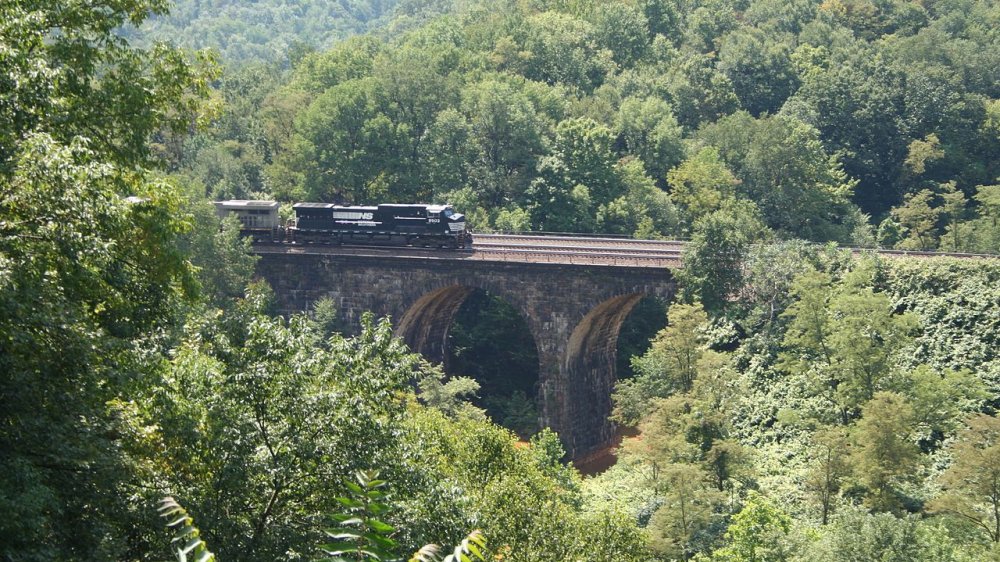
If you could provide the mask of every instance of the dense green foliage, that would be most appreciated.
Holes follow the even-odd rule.
[[[156,2],[41,3],[28,1],[0,5],[0,112],[0,352],[0,560],[163,560],[171,538],[205,540],[222,560],[320,558],[323,535],[347,490],[343,478],[360,470],[379,470],[393,481],[386,518],[399,530],[392,537],[409,553],[428,543],[467,545],[467,531],[477,526],[496,539],[491,552],[512,560],[586,558],[593,551],[608,559],[640,560],[643,539],[634,522],[620,514],[581,510],[579,476],[559,462],[564,454],[554,434],[542,434],[530,448],[516,448],[514,435],[483,420],[481,411],[458,402],[466,392],[443,380],[434,407],[418,404],[409,382],[442,375],[406,350],[387,323],[366,319],[364,333],[350,339],[335,332],[330,303],[319,302],[313,314],[284,319],[268,315],[269,289],[250,282],[254,261],[232,220],[220,228],[198,185],[153,171],[162,158],[183,152],[183,139],[214,110],[207,87],[216,70],[206,60],[160,46],[138,50],[111,33],[127,21],[136,24],[165,6]],[[199,516],[197,533],[174,506],[175,531],[165,532],[153,507],[168,494]]]
[[[798,240],[995,252],[1000,249],[1000,94],[997,2],[641,0],[633,1],[282,4],[180,3],[171,17],[160,0],[66,2],[12,1],[0,7],[0,560],[161,560],[174,537],[225,560],[317,559],[326,554],[390,557],[433,543],[484,548],[472,528],[491,538],[483,557],[509,561],[613,560],[972,561],[1000,559],[1000,357],[1000,265],[994,260],[868,258]],[[615,420],[634,427],[611,471],[587,480],[567,464],[557,434],[533,426],[536,352],[517,315],[481,294],[470,300],[453,333],[453,367],[476,378],[451,377],[407,350],[386,322],[366,316],[357,336],[340,334],[333,301],[321,300],[311,312],[282,319],[271,314],[269,288],[251,280],[255,263],[233,220],[219,226],[206,196],[361,201],[451,200],[482,229],[540,229],[689,237],[680,299],[668,311],[669,322],[630,363],[636,374],[615,389]],[[148,40],[186,36],[222,52],[230,67],[221,77],[208,54],[186,53]],[[181,501],[163,506],[174,517],[168,533],[153,508],[166,494]],[[330,42],[382,17],[381,32]],[[658,328],[656,305],[644,308],[638,325]],[[520,430],[528,443],[487,419],[487,414]]]
[[[915,248],[938,247],[983,251],[996,249],[993,184],[1000,174],[999,91],[993,76],[1000,72],[996,28],[1000,18],[996,2],[893,3],[803,1],[790,6],[769,1],[515,2],[488,0],[441,5],[401,5],[385,21],[387,31],[354,37],[301,57],[290,71],[253,64],[233,68],[219,88],[231,111],[209,134],[197,136],[170,157],[176,170],[216,198],[249,196],[348,202],[448,200],[462,208],[480,229],[599,232],[661,236],[693,236],[696,222],[721,209],[744,205],[779,236]]]
[[[141,172],[151,159],[147,139],[154,134],[184,129],[197,120],[211,70],[176,51],[161,47],[148,51],[135,50],[114,37],[112,30],[127,20],[140,22],[148,10],[163,10],[163,3],[137,0],[114,3],[114,9],[86,2],[57,7],[46,2],[16,1],[0,5],[0,195],[0,512],[0,558],[23,560],[104,559],[136,556],[137,541],[121,541],[136,527],[131,520],[140,507],[131,500],[139,490],[135,467],[120,446],[119,412],[131,394],[155,381],[154,370],[180,299],[196,293],[196,279],[176,239],[187,228],[174,190]]]
[[[735,257],[741,276],[737,299],[727,299],[710,315],[696,304],[674,304],[669,311],[670,325],[658,334],[647,352],[633,360],[638,376],[617,385],[615,417],[638,428],[640,435],[623,443],[619,464],[587,484],[594,499],[614,490],[616,503],[647,522],[652,548],[667,559],[732,560],[991,560],[998,556],[996,455],[998,443],[996,357],[997,260],[854,258],[840,250],[785,243],[746,249]]]
[[[292,3],[271,1],[242,2],[229,0],[208,2],[179,0],[172,3],[170,12],[154,16],[138,27],[125,28],[123,35],[139,42],[166,41],[185,48],[196,49],[215,49],[229,66],[258,62],[266,62],[287,65],[314,50],[329,47],[335,42],[351,35],[364,32],[372,22],[392,11],[397,3],[393,0]]]

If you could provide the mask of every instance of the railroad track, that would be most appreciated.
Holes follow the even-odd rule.
[[[291,254],[315,254],[428,259],[543,263],[573,265],[646,267],[679,267],[681,262],[682,246],[675,242],[648,241],[621,239],[488,235],[476,235],[472,249],[456,250],[374,245],[368,246],[352,245],[255,243],[255,252],[262,254],[274,253]]]
[[[461,260],[544,263],[575,265],[678,268],[682,266],[682,255],[685,242],[672,240],[640,240],[625,238],[586,236],[507,234],[475,234],[472,249],[452,250],[377,245],[367,246],[348,245],[298,244],[291,245],[260,243],[254,245],[257,253],[325,254],[424,259]],[[948,252],[878,250],[851,248],[854,253],[875,252],[886,257],[951,257],[967,259],[999,259],[997,255]]]
[[[640,240],[628,238],[551,235],[541,236],[537,235],[483,234],[475,234],[473,248],[506,247],[536,247],[540,246],[565,248],[580,247],[595,249],[613,248],[617,250],[645,250],[673,252],[682,250],[685,242],[672,240]]]
[[[644,267],[680,267],[683,242],[588,236],[545,235],[475,234],[472,253],[482,259],[494,261],[521,261],[591,265],[602,265]]]

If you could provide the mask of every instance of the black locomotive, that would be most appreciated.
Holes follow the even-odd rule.
[[[448,205],[406,204],[384,204],[376,206],[344,206],[322,203],[298,203],[293,205],[295,220],[286,225],[281,225],[278,215],[278,203],[271,201],[230,200],[215,203],[219,217],[235,214],[243,225],[241,232],[259,241],[295,244],[321,243],[326,244],[372,244],[462,248],[470,246],[473,238],[466,228],[465,218]]]

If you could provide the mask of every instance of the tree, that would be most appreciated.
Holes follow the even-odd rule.
[[[783,114],[756,119],[746,112],[737,112],[702,128],[697,135],[700,140],[718,149],[722,161],[740,181],[735,187],[736,196],[753,201],[759,209],[763,220],[770,227],[786,235],[817,241],[849,241],[861,218],[849,200],[856,183],[842,169],[840,156],[828,154],[817,129],[802,120]]]
[[[398,130],[385,114],[381,99],[380,85],[373,79],[366,78],[341,83],[326,90],[312,101],[308,108],[299,115],[296,124],[300,140],[293,150],[302,152],[301,160],[307,165],[304,171],[307,192],[312,200],[329,201],[343,201],[359,204],[375,202],[382,198],[382,191],[395,181],[396,153],[401,137],[397,136]]]
[[[711,123],[723,116],[731,113],[739,108],[739,103],[731,82],[726,76],[715,68],[713,57],[699,54],[688,54],[677,64],[672,66],[669,76],[669,89],[678,120],[682,126],[693,130],[703,123]]]
[[[688,394],[682,394],[654,400],[652,409],[638,424],[642,439],[626,440],[623,447],[628,456],[638,459],[648,464],[651,470],[656,491],[662,490],[659,476],[663,468],[672,463],[685,463],[699,466],[705,473],[706,479],[720,492],[730,490],[749,473],[749,456],[746,449],[730,436],[730,424],[726,412],[718,409],[715,403]]]
[[[944,152],[940,147],[940,140],[937,135],[932,133],[926,136],[924,140],[915,140],[910,143],[909,148],[908,155],[904,163],[909,170],[913,175],[918,176],[925,172],[927,163],[939,159],[944,156]]]
[[[661,182],[668,170],[680,162],[683,157],[682,132],[669,104],[658,98],[628,98],[623,100],[619,109],[616,126],[621,142],[629,153],[639,157],[648,173]]]
[[[863,406],[861,418],[851,432],[853,443],[851,462],[856,477],[866,488],[866,503],[875,511],[896,511],[901,507],[900,486],[914,479],[916,470],[919,465],[919,450],[910,437],[914,411],[903,395],[894,392],[878,392]]]
[[[915,316],[893,314],[888,297],[865,287],[872,273],[868,266],[859,266],[837,287],[832,287],[830,277],[824,273],[813,271],[801,274],[792,285],[792,292],[798,301],[789,306],[782,316],[790,321],[783,341],[786,351],[779,356],[782,368],[803,377],[810,393],[824,399],[837,412],[831,417],[846,425],[859,414],[860,408],[879,391],[905,389],[904,377],[894,369],[893,359],[909,340],[917,325]],[[820,412],[815,412],[822,418],[830,415]]]
[[[972,524],[985,534],[992,543],[1000,543],[1000,419],[984,414],[979,414],[967,419],[967,426],[949,448],[952,455],[952,463],[940,477],[944,492],[931,503],[930,509],[937,512],[951,514]]]
[[[969,245],[969,238],[966,224],[961,221],[965,213],[967,201],[963,192],[956,189],[955,181],[940,184],[941,192],[940,196],[942,201],[941,214],[945,219],[944,232],[941,241],[941,246],[956,251],[965,251]]]
[[[538,157],[542,152],[544,123],[540,114],[524,91],[496,76],[467,85],[462,92],[461,110],[468,122],[468,138],[473,154],[469,169],[469,182],[482,206],[489,209],[498,208],[520,199],[533,176]]]
[[[587,188],[595,205],[603,205],[613,200],[624,191],[615,167],[617,160],[612,149],[614,136],[611,130],[591,119],[566,119],[557,125],[553,153],[566,167],[566,179],[570,185],[581,185]]]
[[[821,510],[821,524],[825,526],[829,522],[829,518],[834,508],[834,502],[844,480],[850,473],[850,466],[848,460],[850,453],[847,435],[843,428],[835,427],[818,430],[812,436],[814,443],[813,449],[815,457],[806,481],[806,486],[815,496]]]
[[[914,194],[910,194],[905,197],[902,205],[892,209],[891,213],[893,218],[900,224],[906,237],[895,245],[901,249],[930,250],[935,248],[937,241],[935,234],[935,229],[940,209],[931,205],[934,195],[930,190],[924,189]]]
[[[146,170],[156,162],[149,143],[151,137],[187,131],[209,115],[204,102],[214,71],[207,57],[192,58],[164,45],[147,50],[132,48],[115,33],[123,24],[140,24],[151,12],[163,13],[165,2],[140,0],[67,4],[14,0],[0,5],[0,198],[0,402],[0,503],[6,516],[0,524],[0,557],[32,560],[132,558],[151,538],[137,528],[132,501],[140,469],[121,446],[127,426],[119,415],[138,388],[160,377],[155,357],[181,302],[196,294],[196,278],[178,247],[178,235],[189,226],[170,185],[152,179]]]
[[[684,250],[684,268],[678,272],[684,283],[686,292],[703,304],[707,310],[713,311],[722,309],[731,296],[737,292],[743,281],[743,260],[751,245],[766,240],[770,233],[761,220],[756,206],[749,202],[737,201],[703,217],[694,223],[691,240]]]
[[[569,14],[555,11],[547,11],[528,17],[524,30],[524,50],[531,54],[527,62],[524,74],[527,78],[551,84],[562,84],[582,92],[588,92],[603,82],[605,74],[615,66],[608,50],[599,50],[594,40],[594,26]]]
[[[819,132],[811,126],[796,120],[777,116],[762,119],[756,123],[751,141],[746,151],[743,170],[739,176],[744,180],[737,189],[757,204],[764,220],[771,228],[789,235],[815,241],[849,241],[854,227],[850,222],[852,209],[849,199],[856,184],[843,170],[838,158],[827,154],[820,139]]]
[[[648,526],[653,550],[669,558],[688,560],[693,554],[701,549],[704,538],[699,537],[718,517],[717,510],[723,499],[718,491],[713,489],[709,483],[706,472],[698,466],[681,463],[672,463],[663,467],[660,479],[663,492],[663,503],[652,516]]]
[[[948,370],[940,372],[922,363],[906,374],[902,390],[914,408],[913,428],[922,448],[929,449],[953,434],[956,429],[961,426],[964,417],[980,408],[983,401],[989,397],[981,380],[968,370]]]
[[[789,549],[784,539],[791,529],[791,518],[765,497],[759,494],[751,492],[741,510],[733,516],[725,535],[728,545],[713,552],[710,558],[712,561],[729,562],[780,562],[790,559]]]
[[[704,339],[701,333],[709,319],[699,303],[689,305],[675,302],[668,310],[669,325],[656,334],[649,349],[640,357],[633,359],[633,367],[638,374],[640,384],[646,385],[650,390],[661,389],[667,393],[651,392],[646,396],[646,400],[675,393],[686,393],[692,389],[697,373],[698,362],[704,352]]]
[[[707,407],[713,407],[720,402],[718,379],[726,375],[728,355],[707,350],[704,332],[708,326],[708,317],[698,302],[691,305],[676,303],[669,307],[669,325],[655,334],[643,356],[632,356],[631,365],[636,374],[633,378],[619,380],[612,395],[614,406],[613,418],[619,423],[632,426],[639,422],[656,407],[657,399],[675,395],[682,395],[703,401]]]
[[[979,251],[992,252],[1000,251],[1000,185],[981,185],[976,187],[977,192],[973,197],[979,206],[979,218],[974,225],[975,235]]]
[[[8,453],[1,457],[3,489],[12,491],[4,510],[12,516],[0,524],[0,555],[56,560],[74,553],[104,559],[133,546],[122,540],[131,526],[127,499],[112,491],[133,481],[133,466],[121,449],[114,401],[134,393],[144,380],[157,380],[157,368],[142,357],[157,350],[153,334],[164,332],[182,300],[194,296],[198,283],[177,246],[177,236],[185,227],[178,202],[165,184],[146,182],[101,160],[99,154],[84,148],[82,139],[64,147],[47,134],[35,133],[20,141],[12,175],[0,175],[0,317],[0,447]],[[93,519],[102,523],[108,543],[86,529]],[[145,199],[128,201],[123,195],[133,189]]]
[[[906,154],[909,139],[904,135],[905,76],[870,45],[844,49],[843,56],[848,59],[808,75],[790,102],[801,103],[806,110],[800,114],[800,118],[818,129],[826,148],[833,153],[844,153],[844,169],[848,176],[860,180],[853,199],[867,214],[880,215],[898,202],[901,194],[896,184]]]
[[[427,138],[420,145],[420,157],[424,163],[427,183],[432,195],[432,199],[466,186],[469,180],[469,166],[474,157],[473,147],[470,143],[471,128],[464,115],[453,107],[438,113],[427,131]]]
[[[209,82],[216,74],[210,58],[201,53],[193,60],[178,50],[160,44],[148,50],[133,48],[115,32],[125,24],[138,25],[152,14],[164,14],[168,4],[160,0],[128,0],[107,5],[89,3],[67,6],[24,0],[13,0],[0,7],[0,31],[5,71],[2,104],[5,117],[0,125],[0,173],[8,177],[16,163],[18,148],[32,132],[49,134],[57,143],[68,146],[78,139],[88,138],[88,148],[98,154],[99,160],[127,167],[151,165],[150,137],[161,131],[183,132],[212,115],[204,104]]]
[[[753,27],[744,27],[725,35],[721,40],[718,67],[730,80],[743,108],[756,117],[764,113],[776,113],[783,103],[798,88],[798,79],[792,68],[789,45],[764,31]]]
[[[250,239],[239,236],[241,226],[238,220],[231,216],[221,223],[213,206],[205,202],[191,202],[186,205],[194,220],[194,227],[181,238],[181,249],[189,256],[192,263],[196,268],[203,300],[219,308],[229,308],[236,299],[243,296],[253,276],[257,259],[250,251]]]
[[[138,427],[131,449],[153,448],[153,461],[171,468],[163,474],[146,474],[146,478],[157,479],[199,513],[209,543],[218,545],[216,552],[227,559],[248,560],[279,557],[288,552],[307,552],[321,530],[322,520],[308,514],[333,513],[340,490],[339,475],[374,466],[395,475],[398,461],[392,460],[400,446],[396,433],[405,409],[402,393],[405,383],[420,371],[422,360],[393,338],[387,322],[375,324],[370,314],[362,319],[362,334],[349,340],[335,333],[324,343],[317,326],[302,314],[285,321],[265,315],[269,291],[255,284],[239,304],[222,315],[211,313],[189,319],[187,331],[175,350],[163,388],[149,390],[132,422]]]
[[[852,508],[845,509],[834,518],[830,525],[826,526],[820,540],[815,542],[803,555],[803,559],[814,560],[825,562],[846,562],[876,560],[891,562],[934,561],[942,558],[922,556],[929,546],[918,528],[918,516],[913,515],[900,517],[887,513],[870,513],[863,509]]]
[[[644,56],[649,44],[648,21],[639,7],[628,4],[610,4],[605,6],[598,12],[596,20],[594,34],[600,45],[609,50],[613,58],[619,67],[626,68],[632,66]]]
[[[474,406],[465,399],[474,397],[480,386],[474,379],[467,377],[458,377],[448,378],[439,366],[427,365],[424,369],[424,375],[418,382],[418,390],[417,397],[426,405],[439,410],[449,416],[457,418],[466,417],[482,418],[486,415],[483,410]]]
[[[736,198],[736,187],[739,181],[721,160],[718,150],[713,147],[705,147],[667,172],[666,179],[671,189],[671,198],[686,210],[692,223],[703,216],[718,210]]]

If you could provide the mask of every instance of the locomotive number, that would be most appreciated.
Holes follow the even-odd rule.
[[[428,221],[428,223],[440,223],[440,219],[429,218]]]

